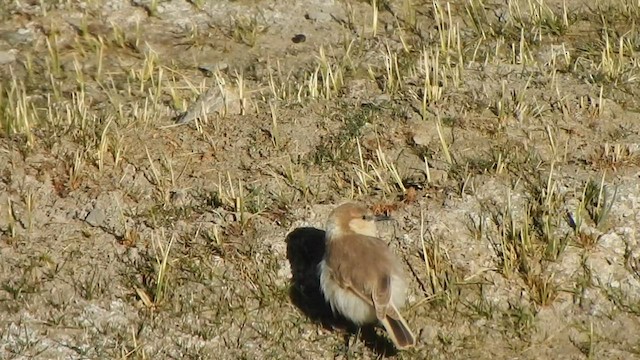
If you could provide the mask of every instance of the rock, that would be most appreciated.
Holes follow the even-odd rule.
[[[305,14],[305,19],[314,21],[323,22],[328,22],[332,20],[332,17],[330,13],[324,12],[324,10],[320,9],[314,9]]]
[[[16,61],[16,55],[15,57],[16,50],[9,50],[7,51],[0,51],[0,65],[2,65],[12,63]]]
[[[85,218],[85,221],[92,226],[100,228],[106,232],[117,237],[121,237],[124,236],[126,227],[125,224],[126,219],[122,219],[122,209],[120,208],[124,203],[121,191],[112,192],[100,194],[94,203],[94,207]]]
[[[86,222],[92,226],[97,227],[101,226],[104,222],[106,215],[104,211],[100,208],[96,207],[89,213],[85,219]]]
[[[239,114],[241,111],[241,100],[238,90],[231,86],[226,86],[220,87],[214,84],[206,92],[202,93],[194,103],[189,107],[187,111],[178,117],[177,121],[181,124],[188,123],[197,118],[210,114],[217,113],[222,116],[229,114]]]
[[[35,37],[35,34],[33,30],[29,28],[21,28],[14,32],[3,33],[2,36],[7,42],[13,46],[24,44],[27,44],[33,41]]]
[[[223,62],[217,62],[219,63],[207,64],[202,64],[197,67],[199,71],[201,71],[204,75],[209,77],[213,76],[214,73],[228,70],[229,66],[227,63]]]
[[[440,142],[439,137],[437,130],[437,127],[434,121],[427,121],[421,119],[417,120],[410,120],[408,124],[412,134],[412,139],[416,145],[421,146],[428,146],[434,143],[439,145]]]
[[[431,138],[432,137],[427,134],[423,133],[414,133],[413,137],[412,138],[415,144],[421,146],[426,146],[430,144]]]
[[[175,190],[170,192],[170,201],[173,206],[178,207],[184,207],[189,205],[190,204],[190,200],[186,191],[182,190]]]
[[[444,183],[448,178],[448,172],[444,170],[438,169],[430,169],[429,171],[430,175],[430,179],[432,183],[440,184]]]
[[[438,337],[439,331],[439,329],[435,326],[425,326],[420,333],[420,340],[424,342],[425,343],[430,343],[435,342]]]
[[[292,37],[291,41],[294,43],[301,43],[306,41],[306,36],[303,34],[296,34],[296,35]]]

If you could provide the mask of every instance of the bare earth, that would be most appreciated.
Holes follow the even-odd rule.
[[[410,359],[640,359],[640,244],[636,234],[640,221],[640,9],[638,1],[511,0],[501,1],[339,0],[0,1],[0,359],[301,359],[394,357]],[[355,330],[330,314],[318,289],[315,267],[323,254],[323,225],[330,210],[346,200],[360,201],[396,219],[382,226],[379,233],[402,258],[411,280],[408,304],[403,312],[420,340],[415,350],[394,352],[382,329]]]

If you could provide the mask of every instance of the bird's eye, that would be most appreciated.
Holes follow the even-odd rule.
[[[368,220],[368,219],[366,215],[362,215],[362,219],[364,220]]]

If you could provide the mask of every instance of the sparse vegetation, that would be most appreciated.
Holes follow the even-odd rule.
[[[364,202],[396,219],[380,232],[405,262],[410,278],[407,318],[419,336],[419,347],[396,355],[400,358],[635,358],[640,352],[635,335],[640,307],[640,254],[636,237],[640,132],[640,4],[635,0],[600,1],[590,4],[572,0],[443,1],[392,0],[284,3],[275,1],[151,1],[120,3],[89,1],[0,2],[0,315],[0,358],[377,358],[390,353],[382,340],[363,335],[344,344],[339,319],[329,318],[314,276],[323,236],[320,230],[332,206],[349,199]],[[288,236],[302,230],[310,234],[297,247]]]

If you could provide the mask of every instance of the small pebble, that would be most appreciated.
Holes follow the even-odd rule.
[[[303,34],[297,34],[290,40],[294,43],[301,43],[306,41],[306,36]]]
[[[15,50],[11,50],[7,51],[0,51],[0,65],[12,63],[16,61]],[[304,35],[301,35],[303,38],[302,42],[303,40],[304,42]],[[295,37],[300,36],[300,35],[295,35],[297,36]]]

